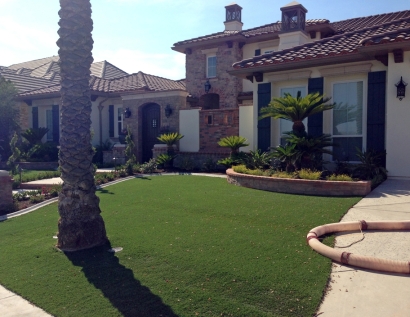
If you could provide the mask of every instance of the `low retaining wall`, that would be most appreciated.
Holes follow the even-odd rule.
[[[212,161],[215,165],[215,169],[223,171],[227,168],[221,165],[217,165],[217,161],[224,158],[228,157],[230,153],[222,152],[178,152],[173,164],[174,167],[184,169],[186,164],[191,165],[192,169],[203,170],[204,166],[208,161]]]
[[[349,182],[337,181],[311,180],[278,178],[272,177],[258,176],[236,173],[231,168],[226,171],[228,182],[239,186],[274,192],[322,196],[364,196],[371,192],[371,181],[366,181]]]

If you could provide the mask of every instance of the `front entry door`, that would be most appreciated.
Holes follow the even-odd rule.
[[[157,138],[160,132],[160,106],[157,104],[148,104],[143,108],[142,119],[143,117],[142,128],[142,163],[149,161],[152,157],[152,150],[155,144],[160,143]]]

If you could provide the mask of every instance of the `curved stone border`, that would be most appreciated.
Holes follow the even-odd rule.
[[[364,196],[371,192],[371,181],[366,181],[349,182],[339,181],[309,180],[301,179],[291,179],[259,176],[237,173],[232,170],[234,169],[228,169],[226,172],[228,182],[239,186],[251,188],[268,191],[284,193],[324,196]]]

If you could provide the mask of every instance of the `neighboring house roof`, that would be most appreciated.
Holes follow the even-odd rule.
[[[138,72],[138,73],[112,80],[112,84],[111,88],[113,92],[120,92],[140,90],[147,91],[159,91],[182,90],[186,90],[185,80],[180,80],[176,81],[157,76],[146,74],[142,72]]]
[[[410,47],[410,11],[399,12],[337,22],[331,24],[338,30],[335,35],[309,43],[284,50],[258,56],[240,61],[233,64],[234,73],[238,70],[252,69],[257,72],[259,68],[263,69],[270,66],[277,69],[284,69],[286,64],[292,65],[298,62],[309,62],[316,63],[323,62],[323,64],[332,62],[337,57],[343,57],[350,58],[350,62],[355,60],[351,57],[356,55],[356,60],[364,60],[369,58],[369,50],[366,51],[367,56],[361,53],[365,47],[384,44],[400,43],[405,46]],[[355,30],[346,32],[345,29],[350,30],[356,28]],[[383,54],[387,54],[385,50]]]
[[[103,78],[106,79],[111,79],[120,77],[124,76],[128,74],[112,64],[106,61],[100,61],[102,62],[97,62],[92,64],[91,67],[91,74],[97,77]]]
[[[133,93],[152,91],[158,92],[163,91],[186,90],[185,80],[173,80],[164,78],[157,76],[146,74],[142,72],[137,73],[114,79],[105,79],[93,76],[91,76],[90,83],[90,88],[93,93],[104,93],[116,95],[120,93]],[[49,86],[24,92],[18,95],[18,99],[45,98],[48,96],[57,96],[60,92],[60,84],[55,84]]]
[[[57,61],[59,60],[59,56],[50,56],[52,57],[48,57],[31,61],[24,62],[11,65],[6,68],[8,68],[16,70],[24,68],[33,70],[39,67],[49,63],[53,61]]]
[[[0,75],[9,80],[11,80],[18,90],[20,92],[28,91],[42,87],[47,87],[60,83],[60,78],[59,55],[45,58],[12,65],[8,67],[4,67],[0,68]],[[92,64],[90,69],[91,75],[106,79],[110,79],[122,77],[128,74],[117,67],[106,61],[100,61]]]
[[[41,78],[30,76],[22,75],[18,73],[14,70],[6,68],[0,69],[0,76],[5,78],[6,80],[10,80],[14,85],[19,92],[21,92],[48,86],[53,82],[46,78]]]

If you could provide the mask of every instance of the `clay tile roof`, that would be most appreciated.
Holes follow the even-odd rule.
[[[238,35],[242,36],[246,38],[272,33],[277,33],[281,31],[281,21],[257,27],[241,31],[225,31],[199,37],[178,42],[173,45],[178,46],[186,44],[192,44],[205,41],[217,39],[230,37],[231,36]],[[328,24],[330,20],[322,19],[316,19],[312,20],[306,20],[306,28],[314,25],[324,24]]]
[[[349,32],[342,33],[310,43],[305,44],[281,51],[274,52],[244,60],[233,64],[234,69],[239,69],[256,67],[266,65],[289,63],[289,62],[335,56],[357,53],[359,48],[370,43],[382,43],[391,40],[399,41],[408,40],[410,24],[410,16],[396,20],[391,21],[394,18],[402,17],[402,14],[394,14],[388,20],[385,16],[377,21],[384,23],[375,24],[373,17],[368,21],[373,26]]]
[[[184,80],[176,81],[157,76],[146,74],[142,72],[138,72],[138,73],[112,80],[111,85],[111,90],[109,91],[115,92],[136,91],[134,90],[147,91],[158,91],[181,90],[185,90],[186,88]]]
[[[392,22],[410,17],[410,10],[396,12],[363,17],[356,18],[330,23],[339,32],[344,32],[357,31],[361,29],[367,28]]]
[[[24,68],[33,70],[41,66],[49,63],[53,61],[57,61],[59,60],[59,56],[50,56],[52,57],[48,57],[31,61],[15,64],[8,66],[8,68],[18,70],[16,69]]]
[[[390,43],[395,42],[410,41],[410,28],[406,28],[408,29],[401,29],[383,34],[381,35],[376,34],[376,35],[366,38],[360,41],[361,46],[369,46],[373,45]]]
[[[186,90],[185,80],[172,80],[152,75],[149,75],[139,71],[138,73],[129,75],[114,79],[107,79],[91,76],[90,83],[90,89],[95,92],[108,93],[133,92],[158,91]],[[59,93],[60,89],[60,84],[55,84],[44,87],[24,92],[17,95],[21,98],[26,97],[40,96]]]
[[[240,34],[240,31],[222,31],[224,32],[220,32],[207,35],[195,38],[182,41],[175,43],[174,42],[174,46],[177,46],[185,44],[195,43],[209,40],[222,38],[231,36],[233,35]]]
[[[0,76],[4,77],[6,79],[11,81],[20,93],[21,92],[28,91],[30,90],[48,86],[53,84],[53,82],[48,79],[44,78],[40,78],[29,76],[21,75],[16,73],[15,71],[7,69],[8,68],[3,68],[0,73]]]

